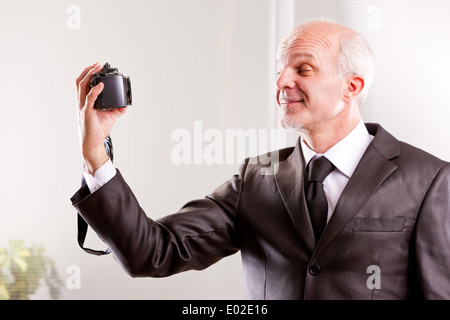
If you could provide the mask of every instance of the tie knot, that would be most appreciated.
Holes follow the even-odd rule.
[[[311,161],[310,162],[308,166],[309,166],[309,170],[308,181],[315,181],[320,182],[322,183],[329,174],[334,170],[334,166],[327,158],[322,156],[323,157],[316,158]]]

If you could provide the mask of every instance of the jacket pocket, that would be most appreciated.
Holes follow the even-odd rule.
[[[361,217],[357,217],[354,221],[353,231],[378,232],[402,232],[405,224],[406,218],[402,217],[392,218],[383,218]]]

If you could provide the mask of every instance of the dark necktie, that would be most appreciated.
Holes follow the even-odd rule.
[[[306,200],[312,224],[315,237],[317,244],[325,227],[327,219],[328,208],[328,204],[323,187],[323,182],[328,175],[333,171],[334,165],[326,158],[322,156],[311,161],[307,168],[308,183],[306,189]]]

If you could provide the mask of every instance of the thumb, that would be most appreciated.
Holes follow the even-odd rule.
[[[101,82],[91,89],[89,93],[86,97],[86,106],[88,109],[92,109],[94,108],[94,104],[97,98],[103,90],[104,88],[104,84]]]

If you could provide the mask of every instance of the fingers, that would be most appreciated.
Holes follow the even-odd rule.
[[[76,82],[77,88],[78,86],[81,81],[86,75],[89,71],[91,69],[97,65],[99,63],[95,63],[85,68],[76,80]]]
[[[81,81],[85,78],[89,71],[99,66],[100,64],[96,62],[96,63],[93,64],[85,68],[76,80],[76,83],[77,89]]]
[[[126,106],[128,107],[114,109],[113,111],[116,113],[117,118],[121,117],[124,113],[125,114],[129,106]]]
[[[90,88],[90,82],[92,78],[93,73],[98,72],[102,69],[101,65],[97,63],[94,63],[93,65],[86,67],[80,75],[76,80],[77,90],[79,102],[80,106],[78,107],[82,108],[82,103],[83,103]]]

